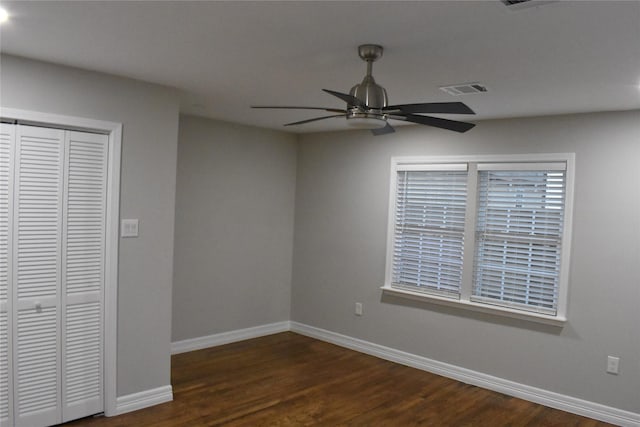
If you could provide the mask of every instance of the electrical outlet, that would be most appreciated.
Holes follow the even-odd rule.
[[[355,305],[355,314],[358,316],[362,316],[363,314],[363,307],[362,303],[358,302],[356,302]]]
[[[619,373],[619,367],[620,357],[608,356],[607,361],[607,373],[613,374],[616,375]]]

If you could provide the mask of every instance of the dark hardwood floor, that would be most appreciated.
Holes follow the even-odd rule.
[[[174,398],[172,402],[111,418],[102,417],[79,420],[65,426],[302,426],[489,426],[558,426],[610,426],[608,424],[556,410],[376,358],[293,333],[282,333],[256,339],[178,355],[172,357],[172,379]]]

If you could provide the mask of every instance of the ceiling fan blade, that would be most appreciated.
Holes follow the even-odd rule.
[[[314,107],[294,106],[251,106],[251,108],[258,109],[295,109],[316,110],[320,110],[329,112],[342,113],[346,115],[347,111],[343,109],[339,109],[320,107]]]
[[[441,103],[428,103],[406,104],[388,106],[382,110],[386,112],[400,111],[405,114],[418,113],[439,113],[462,114],[475,114],[475,112],[465,104],[461,102],[445,102]]]
[[[351,105],[356,106],[362,108],[367,108],[366,104],[364,103],[359,99],[354,96],[326,89],[321,89],[324,91],[343,100],[343,101],[347,102],[348,105]]]
[[[475,124],[466,122],[456,121],[440,118],[409,114],[403,116],[393,115],[389,117],[393,119],[409,121],[409,122],[431,126],[463,133],[469,130],[475,126]]]
[[[319,117],[290,123],[283,125],[285,126],[289,126],[303,124],[320,120],[337,117],[344,117],[344,114],[339,114],[335,115],[332,115]]]
[[[383,135],[396,132],[395,131],[395,130],[388,122],[385,127],[375,129],[371,129],[372,134],[375,136]]]

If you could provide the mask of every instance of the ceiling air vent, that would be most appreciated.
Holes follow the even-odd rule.
[[[509,6],[515,5],[532,1],[533,0],[502,0],[502,2]]]
[[[457,96],[461,95],[465,95],[477,93],[483,93],[487,92],[487,87],[482,84],[477,82],[467,83],[445,86],[440,87],[441,90],[451,95]]]
[[[545,4],[560,1],[558,0],[501,0],[501,2],[505,4],[509,9],[513,10],[517,10],[531,7],[540,6]]]

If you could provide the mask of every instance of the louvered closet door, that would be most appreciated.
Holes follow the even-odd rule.
[[[9,345],[11,333],[11,325],[9,313],[10,300],[11,296],[9,286],[11,274],[9,267],[9,259],[11,252],[11,231],[12,204],[10,200],[10,195],[13,184],[13,149],[15,141],[15,125],[0,124],[0,425],[9,426],[13,424],[12,373],[12,367],[10,362]]]
[[[66,158],[65,197],[62,282],[63,286],[62,303],[63,307],[62,350],[62,414],[64,422],[103,411],[103,320],[105,221],[107,162],[108,136],[77,132],[66,132]]]
[[[16,426],[42,426],[54,424],[61,419],[60,368],[60,323],[61,317],[60,302],[63,188],[64,131],[26,126],[17,126],[14,184],[13,237],[13,296],[13,326],[14,420]]]

